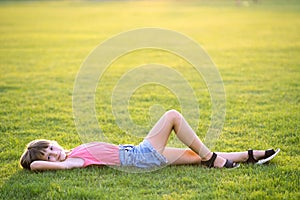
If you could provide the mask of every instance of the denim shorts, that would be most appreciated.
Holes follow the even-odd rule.
[[[145,139],[145,140],[138,145],[137,146],[129,145],[119,145],[120,151],[119,149],[120,156],[120,160],[121,166],[125,166],[141,168],[146,168],[157,167],[162,166],[167,164],[167,161],[165,157],[154,149],[154,148],[150,143],[150,142]]]

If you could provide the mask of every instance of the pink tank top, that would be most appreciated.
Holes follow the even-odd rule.
[[[68,158],[81,158],[85,161],[83,167],[85,167],[91,165],[120,165],[119,152],[119,146],[107,143],[101,142],[90,142],[92,143],[83,144],[75,148],[68,154]]]

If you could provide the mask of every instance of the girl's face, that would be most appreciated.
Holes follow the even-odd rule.
[[[43,156],[43,160],[49,161],[52,162],[60,162],[65,160],[67,156],[65,151],[58,143],[54,142],[53,141],[45,151],[45,155]]]

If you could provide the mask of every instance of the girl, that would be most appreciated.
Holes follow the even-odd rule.
[[[91,165],[129,166],[140,168],[149,168],[167,165],[192,164],[200,164],[208,167],[223,168],[235,168],[239,166],[238,162],[262,164],[267,162],[273,158],[279,153],[280,149],[275,150],[258,151],[249,150],[244,152],[224,153],[215,153],[210,151],[200,140],[180,113],[174,110],[170,110],[165,113],[152,129],[146,137],[143,142],[136,146],[128,145],[117,145],[101,142],[94,142],[81,145],[69,151],[64,150],[57,142],[46,140],[35,140],[29,143],[25,151],[21,157],[20,163],[23,168],[31,170],[52,170],[63,169],[82,168]],[[174,130],[178,138],[186,145],[191,149],[171,148],[166,147],[168,139],[172,130]]]

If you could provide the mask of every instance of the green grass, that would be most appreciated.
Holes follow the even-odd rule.
[[[0,199],[205,199],[299,199],[300,161],[299,135],[300,71],[300,3],[296,1],[261,1],[258,5],[249,0],[249,6],[236,6],[234,1],[191,1],[184,3],[168,1],[162,2],[131,1],[105,2],[0,2],[0,9],[0,171]],[[281,148],[282,152],[269,165],[259,166],[242,165],[239,169],[233,170],[207,169],[195,166],[166,167],[158,171],[140,174],[126,173],[107,167],[90,167],[83,169],[37,173],[25,171],[19,167],[18,160],[26,144],[35,138],[46,138],[56,140],[67,149],[75,147],[82,142],[76,130],[72,110],[72,94],[75,79],[82,63],[89,53],[101,42],[120,32],[143,27],[161,27],[177,31],[187,35],[195,40],[205,48],[217,66],[223,79],[226,92],[226,119],[222,133],[212,151],[243,151],[249,148],[262,149],[273,147]],[[111,112],[110,97],[114,85],[123,73],[140,64],[152,62],[165,64],[173,67],[185,76],[195,91],[201,112],[200,123],[196,133],[204,139],[210,120],[210,98],[204,83],[199,78],[192,67],[179,58],[166,52],[143,50],[131,54],[120,59],[109,68],[103,77],[102,85],[97,88],[97,99],[96,106],[97,116],[102,129],[109,134],[110,140],[115,143],[137,143],[141,139],[126,134],[116,126]],[[149,120],[148,110],[150,106],[157,103],[163,105],[165,109],[181,109],[175,96],[162,87],[156,86],[147,86],[136,91],[132,98],[129,108],[135,121],[140,124],[146,124]]]

